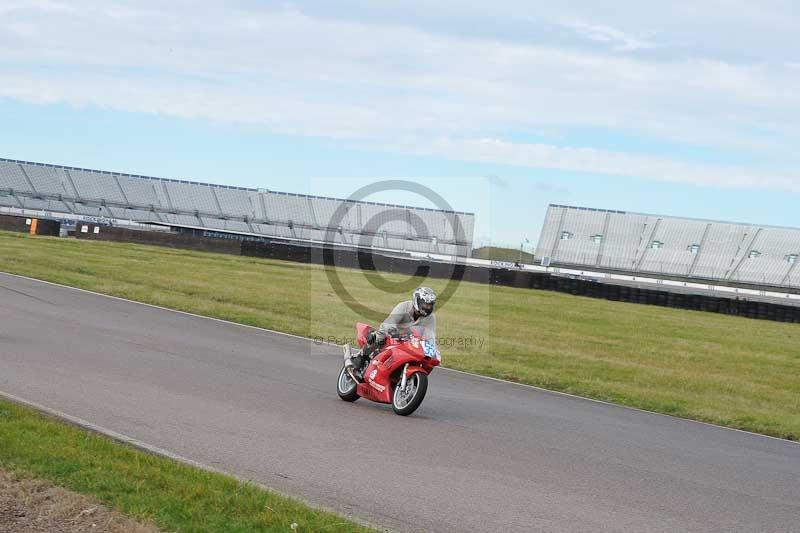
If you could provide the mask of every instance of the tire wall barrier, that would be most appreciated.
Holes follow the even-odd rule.
[[[706,283],[718,286],[736,287],[745,288],[753,290],[768,290],[785,293],[800,294],[800,288],[775,285],[754,284],[750,282],[725,280],[709,278],[699,278],[670,274],[669,279],[675,281],[693,283]],[[636,271],[603,267],[603,273],[619,274],[624,276],[639,275],[650,277],[661,277],[664,275],[660,272]],[[555,262],[551,262],[550,267],[557,268],[563,268],[581,271],[587,269],[586,265]]]
[[[32,217],[28,217],[9,215],[3,215],[0,215],[0,230],[29,233],[34,235],[53,236],[59,236],[61,224],[57,221]]]
[[[771,303],[696,294],[689,294],[601,283],[555,276],[547,273],[532,272],[458,264],[454,265],[435,262],[426,262],[376,254],[364,251],[335,249],[331,250],[286,243],[245,242],[242,245],[241,255],[319,264],[325,264],[325,252],[329,253],[328,262],[340,267],[382,271],[411,276],[415,275],[448,279],[459,277],[465,281],[518,288],[554,291],[574,295],[608,300],[717,313],[759,319],[787,322],[800,322],[800,307]]]
[[[405,257],[373,253],[363,250],[337,248],[327,249],[321,246],[299,244],[291,241],[270,240],[260,241],[209,238],[177,233],[154,232],[78,223],[75,236],[84,239],[130,242],[311,264],[332,264],[339,267],[388,272],[408,276],[419,276],[443,279],[461,279],[465,281],[524,289],[546,290],[580,296],[617,301],[716,313],[783,322],[800,322],[800,307],[739,299],[682,293],[601,283],[552,275],[548,273],[534,272],[460,264],[450,264],[413,260]]]
[[[75,231],[75,237],[79,239],[111,241],[153,245],[192,250],[240,255],[240,241],[222,239],[197,237],[192,235],[167,232],[136,230],[132,229],[78,222]]]

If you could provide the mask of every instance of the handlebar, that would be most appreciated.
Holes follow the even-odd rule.
[[[399,331],[396,327],[391,329],[384,332],[387,337],[392,339],[396,341],[402,342],[409,341],[414,335],[414,331]]]
[[[386,339],[390,338],[395,342],[410,342],[415,336],[415,332],[413,329],[409,331],[400,331],[396,328],[391,328],[382,332]],[[425,351],[426,360],[432,358],[440,361],[441,357],[436,346],[435,340],[416,335],[420,342],[420,345]]]
[[[434,338],[427,335],[428,332],[415,327],[410,329],[399,330],[393,326],[392,328],[379,332],[386,338],[390,338],[396,341],[407,341],[415,337],[422,341],[427,340],[431,340]]]

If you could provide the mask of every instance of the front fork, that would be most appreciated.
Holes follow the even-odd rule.
[[[406,391],[405,390],[407,383],[407,370],[410,364],[406,363],[403,368],[400,387],[402,391]]]

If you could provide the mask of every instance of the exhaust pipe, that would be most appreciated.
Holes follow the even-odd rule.
[[[349,376],[353,381],[357,383],[361,383],[361,380],[354,374],[352,365],[348,367],[346,367],[346,371]]]

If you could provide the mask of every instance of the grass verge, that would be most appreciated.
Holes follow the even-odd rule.
[[[110,510],[89,496],[73,492],[40,479],[32,479],[18,472],[11,474],[0,467],[0,530],[4,533],[74,533],[92,531],[99,533],[161,533],[153,524],[137,522],[114,511]]]
[[[584,298],[552,292],[492,286],[461,282],[453,298],[437,312],[445,366],[659,412],[795,440],[800,436],[800,326],[707,313]],[[330,285],[325,267],[130,244],[69,240],[0,232],[0,270],[162,306],[309,337],[343,340],[352,335],[354,322],[364,319],[351,310]],[[375,274],[339,268],[338,275],[355,299],[387,312],[402,297],[375,287]],[[429,280],[430,286],[442,291],[447,280]],[[380,274],[388,282],[403,283],[401,276]]]
[[[165,531],[196,532],[333,532],[372,531],[331,513],[310,508],[302,503],[219,474],[204,471],[124,446],[104,437],[48,418],[12,403],[0,399],[0,466],[8,470],[37,477],[75,492],[92,496],[105,505],[141,522],[154,524]]]
[[[501,261],[509,262],[513,263],[520,262],[527,264],[534,264],[535,260],[534,254],[518,249],[500,247],[486,246],[473,250],[472,257],[479,259]]]

